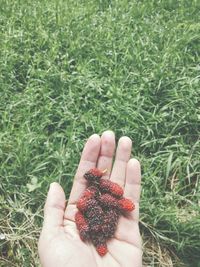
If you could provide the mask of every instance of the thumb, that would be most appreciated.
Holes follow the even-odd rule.
[[[65,202],[66,204],[65,198],[65,194],[61,186],[57,183],[53,182],[50,186],[47,197],[44,209],[44,227],[48,227],[49,228],[63,226],[63,220],[65,208]]]

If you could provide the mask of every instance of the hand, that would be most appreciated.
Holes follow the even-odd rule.
[[[65,194],[60,185],[56,183],[51,183],[44,210],[44,222],[39,241],[39,253],[41,262],[43,267],[101,267],[107,266],[112,267],[142,267],[142,258],[141,239],[138,226],[139,214],[140,182],[141,178],[139,161],[130,157],[132,144],[131,139],[125,136],[120,138],[118,144],[114,163],[112,169],[112,164],[115,148],[115,137],[113,131],[105,131],[100,138],[97,134],[92,135],[87,141],[83,150],[78,168],[75,177],[68,203],[66,208]],[[107,169],[106,175],[103,176],[115,182],[124,187],[124,196],[132,199],[136,207],[134,211],[130,214],[130,218],[121,217],[114,238],[107,242],[108,252],[104,257],[99,256],[92,244],[81,241],[74,221],[74,217],[77,210],[76,206],[76,202],[80,197],[85,189],[86,185],[86,181],[83,177],[84,173],[95,166],[102,170]]]

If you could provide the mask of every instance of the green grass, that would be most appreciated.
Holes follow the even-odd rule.
[[[26,267],[39,265],[37,253],[37,241],[42,223],[42,211],[49,184],[54,180],[62,184],[68,197],[83,145],[89,135],[109,129],[115,131],[117,139],[123,135],[129,136],[134,142],[133,155],[141,161],[142,169],[141,230],[144,242],[144,264],[151,266],[200,266],[200,241],[199,191],[200,123],[199,57],[200,53],[200,8],[199,1],[181,1],[165,0],[153,1],[69,0],[40,0],[1,0],[0,9],[0,199],[0,233],[6,236],[0,240],[0,267],[21,266]]]

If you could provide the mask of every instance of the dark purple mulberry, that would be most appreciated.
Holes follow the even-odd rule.
[[[103,176],[104,172],[96,168],[92,168],[94,169],[91,169],[87,172],[84,174],[84,177],[88,182],[93,183],[91,182],[98,183],[101,177]]]

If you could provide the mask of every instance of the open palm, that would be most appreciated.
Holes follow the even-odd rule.
[[[142,267],[142,258],[141,239],[138,226],[139,214],[140,182],[141,178],[139,162],[135,158],[130,159],[132,144],[130,138],[124,136],[119,139],[114,162],[113,161],[115,150],[115,137],[113,131],[105,131],[100,138],[97,134],[92,135],[87,141],[83,150],[78,168],[75,176],[73,185],[69,200],[66,207],[65,195],[63,190],[59,184],[55,183],[51,184],[46,201],[44,212],[44,222],[39,241],[39,253],[41,261],[43,267],[86,267],[90,266],[95,267]],[[79,199],[86,187],[86,182],[83,176],[85,172],[94,167],[96,167],[102,170],[107,169],[106,175],[104,177],[113,181],[124,187],[124,193],[125,197],[132,199],[136,207],[129,217],[121,217],[114,238],[107,242],[108,252],[104,257],[99,256],[94,247],[91,243],[81,241],[74,221],[74,217],[77,210],[75,202]]]

